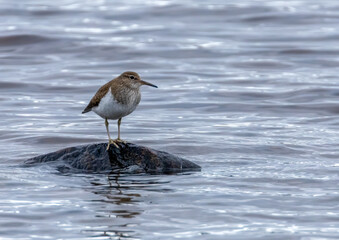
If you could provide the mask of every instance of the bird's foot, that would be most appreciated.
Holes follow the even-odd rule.
[[[119,138],[118,137],[115,141],[115,142],[122,143],[126,144],[127,142]]]
[[[108,146],[107,144],[107,149],[106,150],[108,151],[110,147],[110,144],[112,144],[119,149],[120,148],[116,142],[116,140],[109,139]]]

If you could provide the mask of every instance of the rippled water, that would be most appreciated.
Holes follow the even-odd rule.
[[[5,239],[276,239],[339,239],[339,180],[338,105],[339,87],[338,71],[339,61],[339,3],[335,1],[193,1],[88,1],[65,0],[53,1],[0,1],[0,123],[0,239]],[[203,166],[202,172],[174,175],[139,175],[63,174],[48,166],[22,168],[21,164],[27,158],[69,146],[106,141],[106,134],[103,120],[91,113],[82,116],[81,112],[98,87],[127,69],[137,71],[144,79],[158,85],[159,89],[143,87],[143,98],[137,110],[122,121],[122,137],[126,140],[183,156]],[[111,134],[116,136],[116,123],[111,121]]]

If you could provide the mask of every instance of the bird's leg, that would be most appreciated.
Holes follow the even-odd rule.
[[[109,124],[107,118],[105,118],[105,123],[107,134],[109,139],[107,147],[106,151],[107,150],[109,150],[110,144],[112,144],[116,146],[118,148],[120,147],[114,142],[115,141],[111,139],[109,131],[109,126],[108,128]]]
[[[120,137],[120,127],[122,118],[119,118],[118,123],[118,138],[116,140],[117,142],[121,142],[125,143],[125,141],[121,140]]]
[[[117,121],[118,125],[118,136],[117,140],[120,140],[120,131],[121,119],[123,118],[119,118],[118,123]]]
[[[109,124],[107,118],[105,118],[105,125],[107,133],[109,140],[111,140],[110,134],[109,131],[109,126],[108,128]]]

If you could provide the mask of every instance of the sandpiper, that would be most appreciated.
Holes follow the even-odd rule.
[[[98,115],[104,119],[107,133],[109,139],[107,149],[107,151],[112,143],[117,147],[116,141],[122,141],[120,138],[120,129],[121,119],[134,111],[139,103],[141,99],[141,95],[139,90],[142,85],[148,85],[156,88],[158,87],[148,82],[142,80],[138,74],[134,72],[129,71],[123,73],[109,82],[102,86],[98,90],[82,113],[86,113],[92,110]],[[112,140],[110,136],[108,119],[117,120],[118,118],[118,137],[116,140]]]

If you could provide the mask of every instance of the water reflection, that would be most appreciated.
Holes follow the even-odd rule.
[[[138,220],[145,210],[142,206],[152,203],[146,200],[150,192],[168,193],[175,191],[165,186],[171,182],[162,180],[161,181],[162,176],[152,176],[144,174],[134,175],[116,172],[118,173],[112,173],[107,176],[102,175],[94,179],[93,178],[88,182],[93,186],[85,189],[100,197],[99,198],[91,201],[96,206],[95,217],[95,221],[106,222],[105,226],[101,225],[102,229],[92,228],[89,230],[82,230],[89,233],[94,237],[97,236],[107,236],[113,239],[124,239],[126,238],[133,239],[138,236],[137,232],[129,230],[141,225],[139,220]],[[187,176],[189,173],[185,173]]]

